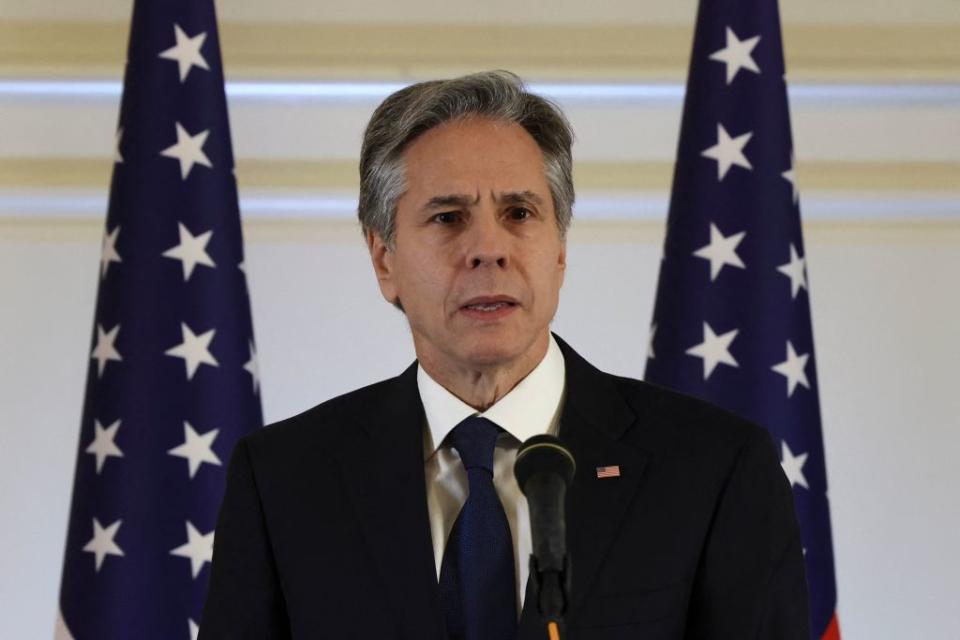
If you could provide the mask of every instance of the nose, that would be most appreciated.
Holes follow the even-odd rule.
[[[479,211],[472,216],[466,236],[466,258],[469,268],[477,268],[485,266],[497,266],[504,269],[509,263],[509,250],[510,234],[499,219],[495,212]]]

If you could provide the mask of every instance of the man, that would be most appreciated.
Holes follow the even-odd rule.
[[[802,553],[790,489],[764,430],[711,406],[634,380],[601,373],[550,331],[566,266],[566,237],[573,199],[570,127],[555,106],[526,92],[513,74],[494,72],[414,85],[392,95],[376,110],[366,131],[361,157],[360,219],[382,295],[407,315],[418,360],[398,377],[346,394],[246,438],[235,449],[217,531],[209,593],[200,638],[381,638],[499,640],[547,638],[526,583],[530,541],[527,506],[511,474],[518,443],[537,433],[555,433],[574,453],[578,469],[566,503],[573,580],[567,621],[571,640],[632,638],[809,639]],[[596,468],[617,466],[618,473],[600,475]]]

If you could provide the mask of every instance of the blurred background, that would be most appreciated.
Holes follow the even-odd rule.
[[[492,68],[512,69],[565,108],[574,126],[578,204],[569,238],[569,269],[554,329],[594,363],[614,373],[642,377],[696,8],[693,0],[484,1],[232,0],[218,8],[266,420],[275,421],[360,385],[397,374],[414,356],[403,317],[381,300],[355,220],[356,165],[363,125],[382,96],[410,81]],[[881,3],[865,0],[780,1],[813,314],[843,637],[960,639],[960,607],[956,607],[960,521],[960,374],[960,1],[945,0]],[[78,435],[131,3],[118,0],[0,0],[0,469],[0,638],[47,638],[53,627]]]

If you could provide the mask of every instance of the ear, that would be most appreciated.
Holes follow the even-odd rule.
[[[563,284],[565,275],[566,263],[566,254],[567,248],[566,239],[564,236],[560,241],[560,248],[557,265],[559,281],[558,286],[558,290]]]
[[[394,253],[387,246],[383,239],[374,230],[366,230],[365,236],[372,263],[382,295],[390,304],[396,304],[398,294],[394,274]]]

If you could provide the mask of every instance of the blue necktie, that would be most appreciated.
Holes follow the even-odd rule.
[[[499,427],[485,418],[469,417],[455,427],[448,437],[448,442],[459,454],[467,471],[469,486],[469,495],[452,528],[441,563],[440,582],[441,601],[449,640],[515,640],[517,632],[516,587],[512,539],[508,522],[493,483],[493,455]]]

